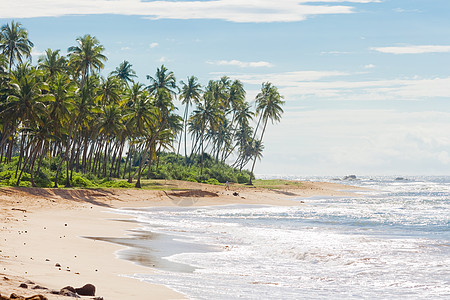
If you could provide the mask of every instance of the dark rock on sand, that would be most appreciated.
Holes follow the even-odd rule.
[[[76,293],[76,291],[74,287],[70,286],[65,286],[67,287],[64,287],[60,290],[66,290],[70,291],[74,293]]]
[[[239,196],[239,193],[237,192],[233,192],[233,196]]]
[[[77,293],[68,289],[67,288],[72,288],[74,291],[73,287],[68,287],[66,288],[64,288],[60,290],[59,294],[65,296],[77,298],[81,298]]]
[[[91,284],[87,284],[83,286],[83,287],[75,289],[76,293],[83,296],[95,296],[95,286]]]
[[[23,283],[18,286],[21,288],[27,289],[28,287],[28,285],[24,283]]]
[[[55,267],[61,267],[61,266],[58,262],[57,264],[56,262]]]
[[[47,290],[48,288],[41,286],[37,285],[31,288],[34,289],[40,289]]]

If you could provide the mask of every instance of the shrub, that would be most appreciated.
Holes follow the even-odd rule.
[[[78,174],[74,174],[72,182],[71,181],[72,186],[77,187],[93,187],[94,185],[89,179],[85,178]]]
[[[204,183],[214,185],[221,185],[221,184],[218,180],[214,178],[210,178],[210,179],[202,181],[202,183]]]

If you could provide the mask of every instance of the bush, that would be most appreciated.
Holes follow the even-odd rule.
[[[73,187],[82,187],[86,188],[87,187],[91,187],[95,186],[89,179],[85,178],[78,174],[76,174],[74,173],[73,179],[71,183]]]
[[[107,181],[101,184],[102,187],[117,188],[132,188],[135,186],[131,183],[129,183],[126,181],[120,180],[122,181]]]
[[[210,179],[202,181],[202,183],[204,183],[214,185],[221,185],[221,184],[218,180],[214,178],[210,178]]]
[[[250,180],[250,176],[248,174],[242,173],[243,174],[238,174],[237,177],[237,182],[241,184],[244,184],[249,182]]]

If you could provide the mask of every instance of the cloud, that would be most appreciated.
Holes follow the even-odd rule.
[[[253,67],[251,68],[264,67],[273,67],[273,64],[264,61],[252,62],[245,62],[237,60],[229,60],[231,61],[224,60],[220,60],[218,61],[207,61],[208,64],[210,64],[222,66],[237,66],[242,68]]]
[[[368,64],[363,67],[366,69],[371,69],[375,68],[375,65],[371,64]]]
[[[300,172],[307,174],[323,174],[330,175],[330,171],[344,174],[348,172],[380,174],[392,173],[390,174],[409,173],[416,174],[438,170],[442,172],[447,170],[450,163],[450,138],[448,137],[450,113],[430,110],[407,112],[390,109],[307,109],[296,111],[286,109],[281,122],[272,132],[270,127],[267,136],[267,141],[278,139],[283,142],[276,144],[272,142],[268,151],[277,151],[288,157],[302,157],[302,164]],[[295,172],[298,164],[291,166],[287,163],[278,161],[289,171]]]
[[[42,56],[46,54],[47,53],[43,51],[39,51],[34,48],[33,48],[31,52],[31,56],[34,57],[38,57]]]
[[[438,78],[440,77],[428,78],[415,77],[411,78],[399,78],[380,80],[356,80],[361,73],[353,73],[337,71],[293,71],[295,72],[246,74],[217,72],[211,74],[219,77],[225,75],[235,78],[239,78],[243,82],[250,85],[259,85],[263,82],[270,82],[279,88],[280,92],[284,95],[286,100],[311,99],[344,100],[361,101],[359,100],[367,101],[390,100],[394,101],[405,100],[423,100],[437,98],[450,98],[450,77]]]
[[[164,63],[172,61],[173,60],[169,60],[167,57],[163,56],[158,60],[160,63]]]
[[[231,77],[237,77],[244,82],[250,84],[260,84],[263,82],[269,81],[277,86],[301,86],[306,82],[310,82],[332,77],[343,76],[351,75],[351,73],[336,71],[295,71],[291,72],[276,73],[260,74],[230,74]]]
[[[330,14],[347,14],[355,12],[355,8],[349,3],[367,4],[381,2],[377,0],[285,0],[281,1],[263,0],[258,1],[250,0],[221,0],[199,1],[154,1],[126,0],[46,0],[42,1],[28,0],[2,0],[0,11],[0,18],[25,18],[73,15],[110,14],[143,16],[152,19],[218,19],[233,22],[253,22],[257,23],[272,22],[293,22],[302,21],[311,16]]]
[[[150,44],[150,48],[154,48],[159,46],[159,43],[155,42],[154,42]]]
[[[414,46],[403,46],[381,47],[374,47],[370,49],[373,50],[383,53],[396,54],[413,54],[436,53],[445,53],[450,52],[450,45],[418,45]]]
[[[398,8],[394,9],[395,12],[402,13],[421,13],[422,11],[418,9],[409,9]]]

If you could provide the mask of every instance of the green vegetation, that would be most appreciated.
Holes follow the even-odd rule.
[[[68,47],[68,56],[62,56],[59,50],[48,49],[34,67],[29,61],[33,44],[21,24],[14,21],[1,27],[0,36],[0,185],[9,185],[52,187],[142,187],[142,179],[173,179],[218,184],[226,182],[251,183],[256,160],[261,159],[264,146],[262,142],[268,121],[279,122],[282,112],[283,98],[271,83],[263,83],[261,91],[256,98],[256,110],[252,111],[250,104],[246,100],[242,82],[225,77],[218,80],[210,80],[206,86],[202,87],[195,76],[188,77],[186,83],[181,80],[178,84],[174,74],[163,65],[157,69],[154,76],[147,75],[148,85],[136,81],[136,75],[129,62],[123,61],[115,70],[105,77],[100,74],[107,59],[104,48],[94,36],[86,35],[76,38],[76,46]],[[177,114],[174,102],[178,97],[184,106],[183,118]],[[243,170],[253,159],[252,172]],[[255,129],[250,125],[258,118]]]
[[[301,187],[302,183],[301,182],[277,179],[265,180],[258,179],[258,180],[253,181],[253,185],[256,187],[261,188],[273,189],[292,188]]]

